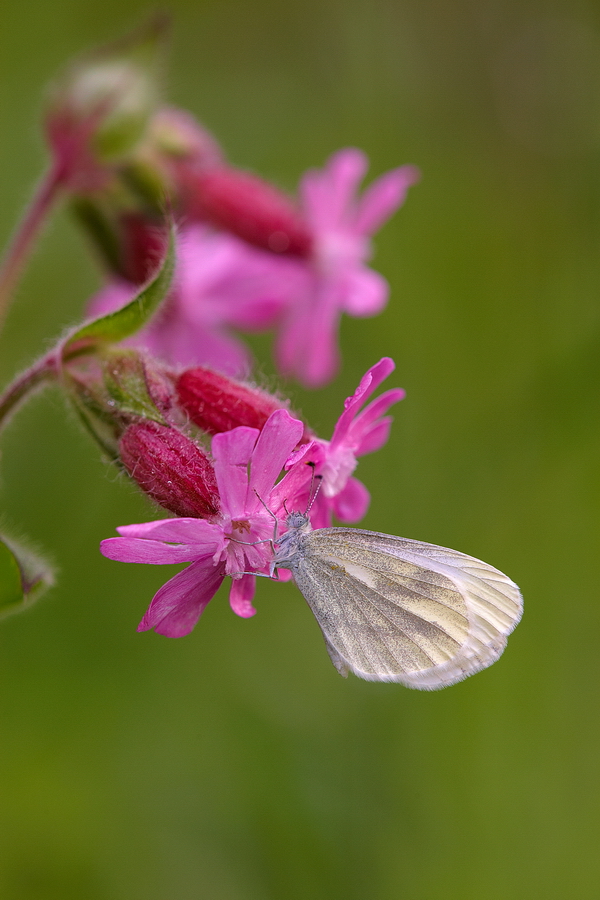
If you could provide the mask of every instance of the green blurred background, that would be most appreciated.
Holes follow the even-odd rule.
[[[385,353],[398,362],[392,382],[407,388],[387,448],[360,463],[359,475],[373,493],[366,527],[455,547],[500,567],[522,586],[527,613],[499,664],[466,682],[433,695],[336,675],[308,609],[294,586],[260,585],[255,619],[237,619],[219,594],[192,635],[176,642],[134,629],[167,569],[110,563],[98,554],[97,543],[119,524],[146,520],[157,513],[106,465],[53,392],[37,397],[3,437],[0,499],[4,523],[45,549],[59,567],[59,583],[38,606],[0,626],[0,900],[364,900],[481,900],[600,897],[600,680],[598,568],[600,491],[600,4],[576,0],[341,0],[276,3],[271,0],[174,0],[169,99],[194,111],[220,138],[232,160],[293,191],[300,173],[342,146],[357,145],[370,155],[373,175],[408,161],[422,167],[423,180],[378,238],[375,265],[392,283],[392,302],[380,318],[343,323],[344,368],[336,382],[314,394],[289,385],[295,405],[325,437],[362,373]],[[42,87],[67,58],[131,29],[149,10],[142,0],[6,0],[0,9],[0,237],[4,243],[46,161],[38,121]],[[4,383],[76,318],[100,276],[67,213],[58,210],[23,280],[1,342],[0,375]],[[255,344],[265,360],[266,340]]]

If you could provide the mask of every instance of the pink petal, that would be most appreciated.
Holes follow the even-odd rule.
[[[205,226],[195,225],[181,230],[178,251],[178,283],[186,304],[195,296],[199,296],[214,287],[236,265],[241,242],[235,238],[222,232],[215,231]]]
[[[350,224],[352,217],[355,192],[366,171],[368,164],[365,154],[355,148],[348,148],[337,152],[330,157],[323,170],[310,170],[302,179],[299,191],[306,218],[316,231],[331,230],[343,224]]]
[[[257,329],[267,327],[275,313],[290,301],[292,295],[306,278],[306,265],[302,262],[252,247],[244,241],[230,235],[212,233],[209,238],[203,230],[189,229],[197,238],[186,243],[187,251],[181,267],[180,290],[180,307],[192,321],[201,319],[208,325],[228,324],[236,327]]]
[[[221,287],[219,302],[219,314],[222,320],[232,326],[244,330],[261,330],[271,326],[281,314],[305,287],[307,279],[307,263],[263,251],[249,248],[239,258],[237,264]]]
[[[337,340],[340,315],[337,309],[322,310],[315,339],[305,362],[298,372],[298,380],[307,387],[314,389],[327,384],[335,375],[339,367],[339,354]]]
[[[355,450],[355,456],[358,457],[374,452],[382,447],[388,441],[391,425],[393,421],[392,417],[387,417],[374,424],[366,431]]]
[[[240,340],[217,327],[192,327],[184,320],[180,320],[177,332],[171,335],[170,340],[164,342],[160,356],[173,365],[188,367],[199,365],[207,366],[223,374],[233,377],[246,377],[251,368],[251,355],[249,350]]]
[[[306,172],[300,181],[299,193],[303,210],[307,219],[315,232],[323,231],[331,226],[330,210],[328,202],[327,182],[324,173],[320,170],[313,169]]]
[[[158,541],[135,538],[120,537],[103,540],[100,545],[101,553],[107,558],[128,563],[139,563],[160,565],[165,564],[173,564],[192,561],[198,558],[199,552],[206,552],[205,550],[199,551],[198,546],[181,545],[177,546]]]
[[[395,368],[395,362],[390,358],[385,357],[367,371],[361,380],[354,394],[344,402],[344,411],[340,417],[334,429],[331,444],[338,444],[344,439],[350,428],[352,421],[357,414],[358,410],[379,385]]]
[[[371,376],[371,380],[370,387],[364,396],[365,401],[376,389],[395,369],[395,364],[394,360],[388,357],[384,357],[371,367],[366,374]]]
[[[296,374],[297,368],[301,363],[302,349],[305,344],[305,334],[310,317],[310,313],[307,309],[303,297],[297,305],[289,310],[280,328],[275,347],[276,364],[281,374],[292,377]]]
[[[255,594],[256,577],[252,575],[246,575],[238,579],[232,579],[232,583],[230,591],[230,605],[233,611],[239,616],[244,618],[248,618],[255,615],[256,611],[253,607],[251,602]]]
[[[362,483],[354,477],[351,477],[342,491],[332,499],[332,503],[335,514],[340,521],[348,523],[354,523],[360,520],[366,514],[370,501],[370,494]]]
[[[314,387],[322,385],[332,378],[339,364],[337,337],[342,284],[339,279],[322,279],[316,284],[312,299],[304,304],[299,303],[282,328],[276,350],[279,367],[284,374],[294,374],[305,386]]]
[[[107,314],[120,308],[132,300],[136,293],[136,287],[127,281],[115,280],[110,282],[94,295],[89,302],[87,308],[87,315],[92,318]]]
[[[202,519],[190,517],[181,517],[152,521],[144,523],[121,526],[116,529],[122,537],[135,538],[151,538],[155,540],[187,544],[199,544],[212,541],[218,541],[218,527]]]
[[[312,497],[317,489],[318,481],[314,476],[314,468],[301,461],[287,472],[271,493],[270,502],[274,512],[278,514],[294,512],[305,512]]]
[[[344,311],[353,316],[358,317],[372,316],[378,314],[386,305],[389,294],[389,286],[387,280],[377,272],[362,266],[357,266],[348,277],[344,294]]]
[[[370,403],[356,416],[353,427],[364,430],[373,423],[381,416],[385,414],[392,405],[404,399],[406,395],[405,389],[399,388],[394,388],[383,393]]]
[[[182,305],[182,296],[179,290],[170,297],[166,307],[151,324],[135,337],[135,344],[145,348],[151,353],[173,365],[187,367],[195,365],[208,365],[225,374],[239,376],[249,372],[250,355],[245,345],[233,336],[228,334],[219,321],[218,315],[213,322],[206,312],[206,303],[200,295],[196,300],[203,313],[192,320]]]
[[[170,637],[181,637],[189,633],[194,627],[204,609],[219,587],[224,577],[222,564],[216,567],[210,557],[194,563],[167,582],[156,594],[138,627],[138,632],[154,628],[157,633]]]
[[[289,470],[290,469],[306,457],[306,461],[310,461],[314,462],[315,457],[314,452],[323,454],[322,441],[314,439],[301,445],[288,457],[285,467]]]
[[[404,390],[399,388],[388,391],[381,395],[358,414],[351,425],[349,430],[356,455],[363,455],[380,448],[386,441],[392,419],[386,419],[387,425],[385,430],[385,436],[374,438],[374,431],[381,425],[377,420],[386,413],[390,406],[404,399],[405,395]]]
[[[270,504],[274,513],[279,514],[283,508],[289,512],[305,510],[309,499],[308,495],[314,479],[314,468],[301,460],[294,464],[281,480],[274,488],[270,495]],[[315,489],[318,482],[314,481]]]
[[[355,195],[368,167],[368,159],[362,151],[356,148],[345,148],[332,155],[326,165],[326,171],[330,184],[330,194],[329,201],[331,218],[335,221],[344,220],[347,225],[353,224],[350,214],[355,204]]]
[[[408,165],[391,171],[380,177],[365,190],[359,202],[357,214],[354,224],[356,231],[365,235],[374,233],[396,210],[404,202],[408,189],[420,180],[420,172],[416,167]]]
[[[244,514],[248,485],[248,467],[259,433],[257,429],[241,426],[230,431],[217,434],[212,438],[212,450],[216,477],[223,511],[233,517]]]
[[[291,453],[297,446],[304,432],[303,423],[293,417],[283,408],[272,413],[260,433],[252,457],[246,504],[246,510],[254,510],[260,503],[259,497],[266,502],[274,486],[276,480]]]
[[[278,570],[278,578],[273,580],[277,580],[281,582],[287,582],[291,580],[293,576],[291,571],[282,568]]]

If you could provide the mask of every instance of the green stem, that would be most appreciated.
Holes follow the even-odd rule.
[[[10,415],[22,401],[46,382],[56,381],[59,374],[59,358],[55,348],[50,353],[43,357],[27,370],[16,378],[0,396],[0,430],[4,427]]]
[[[0,330],[10,303],[12,292],[21,274],[36,239],[55,199],[62,182],[63,174],[63,167],[55,163],[42,178],[26,211],[11,240],[0,265]]]

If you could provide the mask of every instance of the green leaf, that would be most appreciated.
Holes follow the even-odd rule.
[[[78,393],[74,392],[70,393],[70,399],[76,414],[86,430],[99,445],[110,461],[118,461],[118,422],[111,418],[93,393],[83,390]]]
[[[116,349],[108,351],[104,360],[103,374],[105,387],[113,401],[113,415],[115,410],[122,416],[127,415],[150,419],[161,424],[166,424],[164,419],[153,400],[148,387],[148,375],[145,364],[142,358],[136,351]]]
[[[71,200],[70,208],[81,226],[86,230],[93,241],[95,248],[101,252],[104,261],[112,271],[119,272],[121,263],[119,242],[116,231],[116,227],[107,214],[100,202],[87,196],[76,196]]]
[[[53,575],[49,566],[36,555],[18,545],[12,540],[0,537],[0,618],[15,612],[19,612],[32,605],[53,582]]]
[[[145,325],[167,295],[171,284],[175,261],[174,229],[171,228],[165,257],[155,277],[133,300],[121,309],[101,317],[84,325],[69,336],[64,346],[63,353],[64,358],[75,356],[79,352],[87,352],[101,344],[120,341],[134,334]]]

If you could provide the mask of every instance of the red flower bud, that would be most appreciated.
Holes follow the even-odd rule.
[[[234,234],[251,244],[271,252],[303,257],[307,257],[311,251],[312,239],[308,228],[288,198],[272,186],[253,175],[232,168],[222,167],[212,167],[204,169],[191,169],[181,173],[183,179],[187,181],[183,196],[188,205],[188,215],[209,222]]]
[[[219,512],[220,500],[213,466],[205,453],[193,442],[178,430],[148,421],[142,421],[129,426],[119,441],[120,457],[128,473],[146,493],[162,506],[179,516],[212,518]]]
[[[106,186],[112,164],[116,161],[122,162],[137,148],[145,135],[150,117],[157,107],[160,92],[159,59],[166,26],[164,16],[156,16],[129,36],[110,46],[93,52],[71,64],[61,73],[50,88],[45,119],[45,130],[61,175],[62,184],[79,193],[95,192]]]
[[[286,405],[274,397],[257,389],[248,387],[206,368],[198,367],[187,370],[180,375],[176,383],[176,390],[179,403],[196,425],[210,434],[228,431],[239,426],[246,426],[261,429],[272,413]]]
[[[165,225],[149,219],[140,213],[129,212],[120,216],[120,226],[122,233],[122,245],[121,249],[122,263],[122,275],[128,280],[136,284],[142,284],[156,271],[157,267],[164,256],[167,237],[167,230]]]

